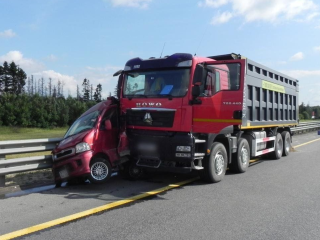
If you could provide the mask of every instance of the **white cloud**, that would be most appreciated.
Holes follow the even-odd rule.
[[[148,8],[149,5],[152,0],[104,0],[106,3],[106,1],[111,2],[113,6],[118,7],[127,7],[144,8],[142,9]]]
[[[52,54],[48,55],[46,58],[45,56],[45,60],[52,62],[54,62],[58,60],[58,57]]]
[[[199,1],[198,6],[203,7],[207,7],[205,6],[210,7],[217,8],[228,3],[230,1],[228,0],[205,0],[204,2],[200,2]]]
[[[320,46],[316,46],[318,47],[314,47],[314,51],[317,52],[319,52],[320,54]]]
[[[222,13],[220,15],[220,13],[214,17],[213,18],[211,21],[211,23],[212,25],[221,24],[229,21],[232,17],[232,13],[228,12],[224,12]]]
[[[11,51],[6,54],[1,56],[0,57],[0,63],[2,63],[5,61],[9,62],[9,63],[13,61],[14,62],[22,68],[27,74],[31,74],[42,70],[45,68],[43,64],[32,59],[26,58],[24,58],[22,53],[19,51]]]
[[[299,52],[295,54],[290,58],[290,61],[298,61],[303,59],[304,58],[304,54],[301,52]]]
[[[58,81],[59,79],[63,85],[63,90],[64,96],[68,96],[68,94],[71,94],[71,96],[76,96],[77,84],[78,83],[74,76],[65,75],[54,71],[55,70],[46,70],[39,72],[31,74],[36,78],[34,79],[44,78],[46,83],[48,83],[50,77],[52,80],[52,85],[57,85]],[[81,87],[81,85],[78,86]]]
[[[298,18],[306,20],[310,20],[314,18],[319,14],[318,7],[313,0],[206,0],[197,4],[200,6],[204,6],[216,8],[220,7],[224,5],[231,4],[232,9],[231,16],[236,16],[244,18],[246,22],[260,21],[271,22],[275,22],[283,20],[294,20]]]
[[[16,33],[14,32],[10,29],[6,30],[2,32],[0,32],[0,38],[12,38],[16,36]]]

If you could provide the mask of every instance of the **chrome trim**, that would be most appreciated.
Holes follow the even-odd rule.
[[[154,107],[156,108],[132,108],[128,110],[138,111],[140,110],[155,111],[176,111],[176,109],[162,108],[158,108]]]

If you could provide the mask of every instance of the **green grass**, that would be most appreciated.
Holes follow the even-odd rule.
[[[43,128],[27,128],[11,127],[7,127],[1,126],[0,129],[0,141],[15,140],[33,139],[50,138],[62,138],[66,132],[67,128],[41,129]],[[35,156],[50,155],[52,151],[46,151],[44,152],[26,153],[22,154],[18,154],[6,155],[6,159],[10,159],[26,157]]]
[[[63,137],[67,130],[67,127],[65,128],[41,129],[43,128],[27,128],[13,127],[9,127],[1,126],[0,129],[0,141],[13,140],[35,139],[48,138],[59,138]]]

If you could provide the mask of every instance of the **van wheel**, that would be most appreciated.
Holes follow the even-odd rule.
[[[250,158],[250,151],[249,144],[247,140],[243,138],[240,138],[238,141],[237,148],[237,152],[232,154],[232,162],[230,166],[229,165],[230,170],[236,173],[242,173],[246,172],[249,166]]]
[[[282,155],[284,156],[288,156],[289,154],[291,144],[291,140],[290,133],[287,131],[283,131],[281,134],[283,142],[283,151]]]
[[[283,151],[283,141],[282,137],[280,133],[277,133],[275,141],[275,147],[274,151],[270,153],[270,156],[274,159],[280,159],[282,155]]]
[[[199,171],[200,178],[205,181],[211,183],[215,183],[220,181],[224,178],[227,167],[228,160],[227,155],[226,149],[222,143],[215,142],[212,146],[210,156],[206,156],[203,160],[203,165],[204,169]]]
[[[112,171],[110,163],[106,159],[102,158],[96,158],[92,160],[90,164],[90,172],[89,179],[91,183],[98,184],[104,183],[111,177],[111,173]]]

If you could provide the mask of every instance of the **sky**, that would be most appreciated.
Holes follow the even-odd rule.
[[[84,78],[88,78],[95,89],[99,82],[102,86],[102,97],[106,98],[109,92],[113,93],[118,78],[111,75],[124,67],[125,63],[132,58],[138,57],[142,58],[157,57],[179,53],[190,53],[199,56],[208,56],[232,53],[237,53],[271,68],[284,73],[300,81],[300,101],[312,106],[320,105],[320,0],[168,0],[19,0],[0,0],[0,63],[15,61],[29,76],[33,75],[37,79],[43,77],[46,81],[51,77],[55,83],[59,80],[64,83],[64,94],[75,96],[77,85],[81,86]]]

